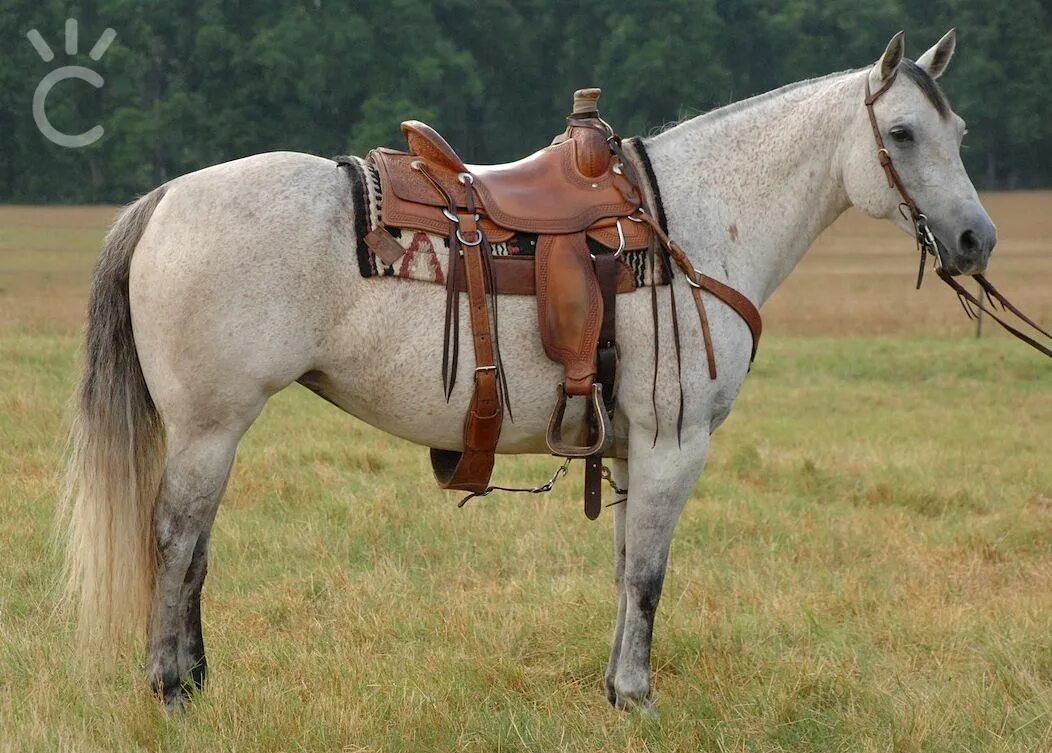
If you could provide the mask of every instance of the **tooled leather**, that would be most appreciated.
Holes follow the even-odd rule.
[[[621,227],[621,233],[625,240],[625,250],[641,250],[647,248],[650,238],[650,232],[644,224],[622,219],[620,223]],[[593,239],[605,247],[613,249],[618,249],[620,242],[620,237],[614,217],[600,222],[586,231],[589,238]]]
[[[385,226],[417,229],[443,236],[449,233],[449,221],[442,211],[445,205],[443,199],[424,176],[410,166],[412,162],[421,158],[384,148],[370,152],[370,159],[376,166],[380,178],[382,199],[381,220]],[[484,216],[480,221],[480,226],[491,242],[500,243],[509,240],[514,234],[513,230],[500,227]],[[431,168],[431,172],[448,192],[459,186],[460,198],[451,193],[462,207],[465,202],[463,187],[449,171]]]
[[[376,226],[363,239],[365,243],[384,264],[389,266],[393,264],[404,255],[405,249],[381,226]]]
[[[577,145],[575,157],[577,167],[582,175],[592,178],[604,175],[610,169],[612,154],[606,140],[599,131],[589,128],[571,128],[571,138]]]
[[[628,216],[637,207],[623,197],[631,189],[627,179],[610,171],[599,177],[592,178],[581,174],[576,165],[577,142],[570,140],[547,148],[514,163],[491,166],[468,166],[476,180],[476,187],[489,217],[502,226],[529,232],[560,234],[577,232],[588,228],[603,218]]]
[[[466,172],[466,167],[455,151],[441,135],[431,127],[421,121],[410,120],[401,123],[401,131],[405,136],[411,152],[422,157],[430,162],[444,165],[449,169],[456,172]]]
[[[624,198],[624,192],[630,192],[630,185],[624,177],[609,171],[603,176],[591,178],[580,173],[575,163],[576,143],[571,140],[543,150],[515,163],[493,166],[468,165],[481,201],[480,213],[502,228],[524,232],[561,234],[578,232],[607,219],[612,226],[614,218],[627,216],[637,207]],[[440,212],[446,202],[426,177],[412,167],[413,162],[424,158],[380,147],[370,153],[370,159],[377,165],[384,197],[384,217],[387,224],[419,222],[422,229],[438,232],[449,225]],[[428,171],[460,208],[466,205],[466,191],[457,174],[444,165],[427,162]]]
[[[565,391],[571,395],[589,395],[596,373],[595,355],[603,311],[601,291],[583,238],[579,235],[544,236],[538,245],[536,261],[538,323],[543,346],[548,357],[565,367]]]
[[[492,261],[496,280],[496,290],[499,295],[536,296],[536,274],[535,258],[530,256],[507,256],[505,257],[494,257]],[[616,270],[617,277],[616,290],[618,294],[630,293],[636,290],[634,273],[627,265],[619,261]],[[458,293],[468,290],[463,265],[459,265],[455,274],[455,288]]]

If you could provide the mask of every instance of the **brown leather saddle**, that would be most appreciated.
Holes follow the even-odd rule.
[[[499,351],[498,300],[501,295],[536,295],[539,331],[547,356],[564,367],[564,379],[558,386],[546,440],[553,455],[587,459],[585,510],[590,519],[599,515],[602,454],[612,440],[611,419],[616,398],[617,357],[615,319],[616,294],[635,291],[634,273],[623,263],[622,252],[659,246],[682,267],[685,258],[646,211],[637,170],[620,149],[621,140],[597,112],[598,89],[577,91],[566,131],[548,147],[514,163],[486,166],[465,164],[441,135],[421,121],[403,122],[409,153],[379,147],[368,154],[379,174],[382,196],[382,223],[364,238],[368,246],[388,264],[403,251],[385,227],[408,228],[449,236],[449,250],[442,376],[448,399],[455,383],[459,346],[459,293],[467,291],[475,360],[473,393],[465,420],[462,451],[431,449],[431,461],[441,487],[487,493],[504,412],[512,413]],[[563,418],[568,398],[583,397],[588,401],[587,420],[576,442],[563,439]],[[493,256],[491,244],[506,242],[519,232],[537,236],[534,257]],[[710,361],[710,374],[716,375],[700,292],[705,277],[689,267]],[[758,338],[759,314],[755,315],[754,335]]]

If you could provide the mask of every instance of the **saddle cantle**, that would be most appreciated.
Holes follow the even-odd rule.
[[[621,140],[597,113],[598,89],[578,90],[566,130],[547,147],[513,163],[494,165],[467,165],[441,135],[423,122],[403,122],[409,153],[378,147],[367,156],[378,172],[382,197],[382,224],[365,235],[365,243],[389,265],[402,251],[386,228],[406,228],[449,237],[449,251],[442,376],[448,400],[455,382],[459,355],[459,293],[467,291],[475,362],[473,391],[464,425],[462,450],[431,449],[432,466],[441,487],[487,494],[504,412],[512,412],[499,351],[498,298],[504,294],[536,295],[538,326],[546,355],[563,366],[564,378],[558,387],[547,436],[549,449],[558,456],[587,458],[585,510],[590,519],[599,515],[603,453],[612,441],[611,421],[616,400],[617,353],[614,310],[617,294],[636,290],[635,275],[624,263],[623,252],[648,249],[653,271],[657,252],[678,264],[687,278],[699,313],[711,377],[716,378],[708,326],[700,291],[705,289],[736,309],[759,338],[759,315],[744,296],[698,273],[645,209],[639,167],[621,150]],[[568,398],[578,396],[588,400],[586,425],[577,441],[564,440],[562,421]],[[536,237],[536,254],[531,258],[493,256],[491,244],[505,242],[520,233]]]

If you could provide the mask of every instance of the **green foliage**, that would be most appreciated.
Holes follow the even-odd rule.
[[[625,134],[644,133],[662,124],[802,78],[863,65],[877,57],[893,31],[906,28],[910,54],[917,56],[951,26],[958,27],[960,55],[943,83],[956,109],[970,123],[964,158],[977,184],[985,188],[1042,186],[1052,184],[1052,98],[1045,96],[1046,82],[1052,79],[1052,15],[1042,0],[995,3],[990,0],[899,0],[861,5],[844,0],[617,0],[601,3],[554,3],[541,0],[364,0],[349,5],[328,0],[230,2],[226,0],[98,0],[71,4],[54,0],[6,0],[0,8],[0,35],[6,52],[0,59],[0,201],[102,202],[126,200],[174,176],[215,163],[266,150],[291,149],[327,155],[399,143],[398,122],[424,117],[445,133],[461,153],[474,162],[510,159],[546,143],[560,127],[574,88],[603,86],[603,114]],[[101,122],[107,133],[98,143],[78,150],[61,149],[39,134],[31,116],[32,93],[43,74],[67,61],[61,40],[66,16],[80,20],[80,63],[96,69],[107,81],[101,91],[76,81],[61,84],[47,100],[50,119],[72,133]],[[101,62],[91,62],[85,53],[107,25],[117,30],[118,37]],[[42,62],[24,38],[30,28],[38,28],[57,54],[51,64]]]

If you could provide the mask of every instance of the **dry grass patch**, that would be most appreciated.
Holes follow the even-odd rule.
[[[339,751],[526,750],[553,751],[1034,752],[1052,750],[1052,472],[1048,456],[1052,409],[1052,375],[1046,363],[1005,337],[973,339],[945,333],[967,330],[947,296],[933,285],[914,295],[908,240],[848,217],[829,234],[765,312],[771,330],[733,416],[715,436],[709,466],[678,528],[657,627],[653,664],[661,720],[612,713],[599,689],[615,610],[608,514],[595,526],[580,515],[579,469],[548,498],[489,497],[456,510],[454,497],[435,490],[424,450],[376,432],[296,387],[277,396],[245,438],[217,524],[203,607],[213,681],[186,716],[165,718],[143,686],[141,649],[115,663],[82,667],[71,657],[71,629],[54,609],[57,562],[48,547],[68,398],[90,265],[112,210],[44,210],[0,209],[0,664],[0,751]],[[992,276],[1048,321],[1048,194],[986,198],[1003,240]],[[514,484],[548,477],[554,462],[541,457],[501,460],[498,477]]]

